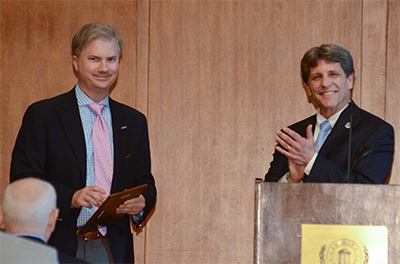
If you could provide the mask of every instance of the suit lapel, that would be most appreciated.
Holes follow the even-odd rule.
[[[86,184],[86,147],[83,130],[76,98],[75,91],[74,89],[66,94],[64,103],[59,110],[60,119],[78,162],[81,173],[81,180]],[[111,192],[112,194],[119,179],[123,165],[123,160],[128,144],[128,131],[127,118],[121,107],[114,101],[110,97],[110,106],[112,118],[114,149],[114,172]]]
[[[86,184],[86,148],[83,130],[76,97],[74,88],[65,95],[65,99],[63,104],[59,110],[59,114],[61,122],[66,133],[68,139],[74,151],[81,173],[81,180]]]
[[[121,176],[123,167],[123,162],[126,152],[128,145],[128,129],[132,129],[128,127],[127,116],[123,110],[115,101],[110,98],[109,103],[110,101],[110,107],[112,118],[113,135],[114,145],[114,172],[112,184],[111,193],[116,192],[116,186],[118,186],[118,182]]]
[[[357,126],[360,120],[360,112],[358,107],[354,104],[352,111],[349,107],[346,108],[340,116],[331,132],[323,145],[320,150],[319,154],[320,154],[326,157],[331,151],[335,149],[335,147],[339,144],[344,140],[348,140],[349,131],[350,113],[351,110],[353,117],[352,123],[353,129]]]

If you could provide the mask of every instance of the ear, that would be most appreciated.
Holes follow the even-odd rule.
[[[54,230],[56,225],[56,224],[59,213],[59,209],[58,208],[54,210],[53,210],[51,214],[50,214],[47,230],[50,235]]]
[[[312,93],[310,87],[303,81],[302,83],[305,90],[308,96],[312,96]]]
[[[347,78],[348,84],[348,88],[351,92],[354,87],[354,75],[353,73]]]
[[[79,58],[75,55],[73,55],[72,60],[75,71],[78,71],[79,67],[78,69],[78,62]]]

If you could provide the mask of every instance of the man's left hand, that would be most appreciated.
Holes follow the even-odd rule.
[[[121,204],[116,210],[116,213],[123,214],[136,215],[138,214],[144,209],[145,205],[145,199],[143,195],[140,195],[140,196],[130,199]]]

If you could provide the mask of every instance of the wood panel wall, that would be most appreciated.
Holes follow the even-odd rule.
[[[325,43],[336,43],[348,49],[354,57],[356,72],[356,85],[353,98],[357,104],[390,122],[396,130],[400,130],[399,113],[399,51],[400,1],[392,0],[305,1],[299,0],[269,1],[158,1],[154,0],[126,1],[14,1],[0,0],[1,30],[0,55],[0,157],[1,191],[7,186],[11,152],[25,108],[32,102],[70,90],[76,81],[71,68],[70,42],[73,35],[84,23],[98,21],[109,24],[119,29],[125,42],[120,74],[117,87],[110,96],[146,113],[149,123],[153,169],[159,194],[154,213],[143,230],[138,230],[134,237],[137,263],[251,263],[253,256],[253,226],[254,180],[264,176],[271,160],[274,144],[274,131],[314,113],[301,85],[299,65],[302,56],[308,48]],[[400,168],[397,150],[390,184],[400,183]]]

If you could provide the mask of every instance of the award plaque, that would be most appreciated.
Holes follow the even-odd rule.
[[[383,264],[388,264],[388,229],[384,226],[355,226],[333,225],[316,225],[302,224],[302,245],[301,264],[372,264],[376,263]]]
[[[80,235],[82,235],[86,232],[96,230],[98,226],[107,226],[116,223],[124,214],[116,214],[116,208],[121,204],[127,200],[137,197],[144,192],[144,191],[149,185],[145,184],[127,190],[112,194],[108,197],[96,211],[83,227],[76,232]]]

